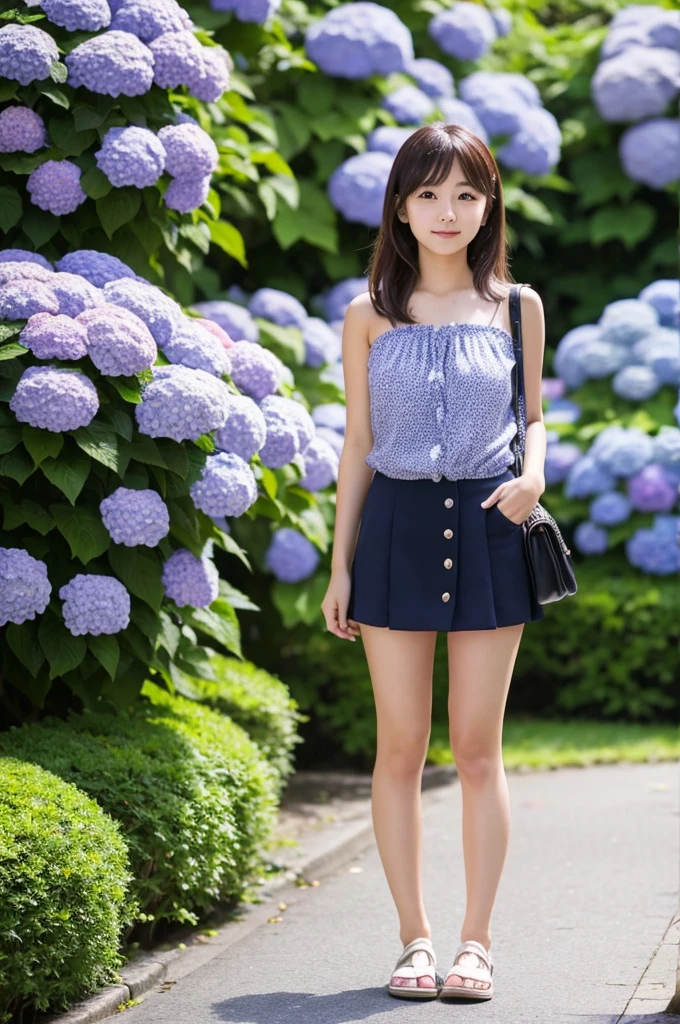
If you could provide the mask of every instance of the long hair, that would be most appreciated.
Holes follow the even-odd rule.
[[[409,136],[399,149],[392,165],[385,192],[381,226],[368,263],[369,294],[376,312],[389,318],[392,323],[415,323],[407,311],[408,301],[418,279],[418,244],[408,224],[400,221],[396,213],[408,196],[420,187],[440,185],[447,177],[457,154],[460,158],[466,180],[486,197],[491,206],[487,220],[467,248],[468,264],[473,273],[473,285],[478,294],[489,301],[499,301],[504,295],[494,287],[500,283],[515,283],[508,269],[508,254],[502,186],[496,161],[486,145],[471,131],[463,126],[439,121],[420,127]]]

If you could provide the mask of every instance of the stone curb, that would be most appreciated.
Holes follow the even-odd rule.
[[[337,828],[326,828],[295,865],[267,883],[261,890],[261,896],[269,897],[290,885],[299,877],[319,878],[330,874],[359,853],[374,841],[373,821],[370,812],[370,777],[339,773],[301,772],[293,776],[295,787],[328,783],[337,792],[356,790],[357,786],[368,787],[365,812],[359,820],[344,822]],[[175,961],[185,962],[181,975],[196,969],[189,964],[197,956],[204,962],[219,954],[225,946],[216,944],[212,949],[200,946],[200,940],[188,939],[185,949],[175,948],[165,951],[151,952],[138,958],[119,971],[123,983],[107,986],[99,992],[75,1004],[65,1013],[43,1018],[41,1024],[93,1024],[115,1014],[119,1005],[131,999],[137,999],[165,980],[169,965]],[[422,788],[425,802],[427,792],[450,784],[458,776],[454,765],[426,766],[423,772]],[[229,918],[229,928],[234,931],[232,941],[238,941],[244,933],[255,929],[271,912],[271,907],[265,903],[247,909],[248,921],[238,923]]]

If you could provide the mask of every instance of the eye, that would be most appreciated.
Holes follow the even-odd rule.
[[[420,198],[426,195],[435,195],[431,190],[426,190],[420,193],[419,198]],[[470,200],[475,201],[476,197],[472,195],[472,194],[468,192],[463,192],[465,193],[461,193],[461,197],[464,196],[469,196]]]

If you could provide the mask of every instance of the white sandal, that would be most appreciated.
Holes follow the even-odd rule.
[[[444,979],[436,972],[436,959],[431,939],[424,937],[417,937],[405,946],[400,955],[386,987],[390,995],[403,998],[418,999],[436,998]],[[395,975],[399,977],[416,979],[415,985],[393,985],[392,980]],[[435,984],[431,987],[418,986],[417,979],[424,976],[431,977]]]
[[[454,957],[452,966],[448,972],[439,994],[444,997],[459,997],[478,1000],[487,1000],[493,996],[493,961],[490,951],[486,950],[483,945],[475,940],[468,940],[461,943]],[[474,965],[456,962],[464,954],[473,954],[481,960],[483,966]],[[464,984],[466,978],[473,981],[490,982],[486,990]],[[454,973],[462,979],[463,984],[456,985],[447,985],[446,981]]]

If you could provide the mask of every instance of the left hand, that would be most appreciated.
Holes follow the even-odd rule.
[[[484,508],[488,508],[497,503],[500,512],[517,525],[521,524],[529,515],[537,503],[545,488],[542,480],[529,475],[522,475],[503,482],[480,504]]]

